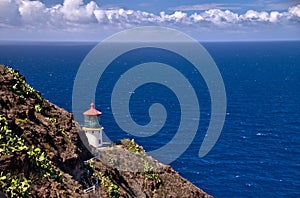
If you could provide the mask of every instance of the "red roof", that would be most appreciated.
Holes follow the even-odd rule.
[[[84,112],[83,115],[88,116],[98,116],[102,114],[103,113],[95,109],[94,104],[95,103],[91,103],[90,106],[91,106],[90,109]]]

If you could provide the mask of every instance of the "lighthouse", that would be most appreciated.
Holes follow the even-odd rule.
[[[90,146],[94,147],[95,148],[101,147],[103,143],[102,136],[103,127],[100,124],[100,115],[103,114],[99,111],[95,109],[94,103],[91,103],[90,105],[90,109],[86,111],[83,113],[84,117],[84,124],[83,128],[82,128],[86,135]]]

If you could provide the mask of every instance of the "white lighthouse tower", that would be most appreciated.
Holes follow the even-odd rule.
[[[95,148],[101,147],[103,143],[102,136],[103,127],[100,124],[100,115],[102,114],[100,111],[96,110],[93,103],[92,102],[89,110],[88,110],[83,113],[84,117],[84,124],[83,128],[82,128],[86,135],[90,146],[94,147]]]

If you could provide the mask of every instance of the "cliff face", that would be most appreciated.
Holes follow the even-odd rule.
[[[18,72],[4,66],[0,66],[0,110],[1,122],[0,155],[0,174],[7,177],[7,181],[0,181],[8,183],[12,181],[15,175],[20,183],[25,178],[31,182],[30,191],[32,196],[39,197],[75,196],[80,194],[82,186],[80,179],[81,175],[84,170],[83,160],[86,160],[92,157],[82,143],[78,135],[78,123],[73,120],[73,115],[46,100],[42,98],[40,94],[28,85],[25,81],[24,76],[18,74]],[[5,191],[8,186],[3,185],[1,191]],[[9,191],[9,196],[13,196],[12,191]],[[10,178],[6,175],[10,173]]]
[[[91,161],[87,164],[83,162],[93,157],[89,151],[83,144],[79,136],[80,125],[73,119],[72,114],[42,98],[40,94],[32,88],[25,82],[25,78],[16,71],[5,66],[1,65],[0,70],[0,184],[0,191],[4,192],[8,197],[127,197],[211,197],[204,192],[183,178],[169,166],[162,166],[155,170],[149,161],[142,161],[144,170],[136,172],[111,165],[117,161],[121,164],[132,160],[124,153],[132,148],[127,146],[133,142],[123,141],[123,145],[119,147],[108,161],[98,160]],[[95,183],[95,192],[85,194],[83,190],[87,188]],[[136,150],[138,156],[146,156],[141,148],[142,153]],[[118,160],[118,156],[123,156],[123,161]]]

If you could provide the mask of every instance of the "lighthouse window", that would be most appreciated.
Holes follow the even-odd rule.
[[[85,127],[90,128],[96,128],[100,127],[99,121],[97,116],[85,116],[84,125]]]

